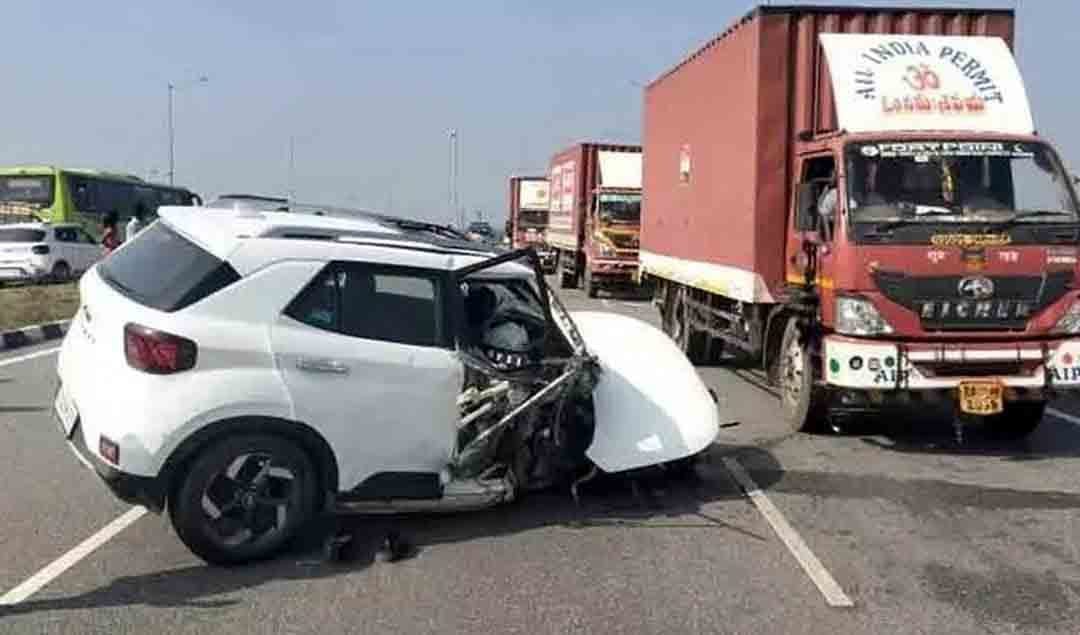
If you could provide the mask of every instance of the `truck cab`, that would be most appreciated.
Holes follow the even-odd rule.
[[[986,37],[890,37],[921,63],[892,86],[859,81],[868,65],[888,66],[896,62],[878,57],[875,36],[821,35],[832,73],[834,94],[857,97],[837,101],[838,131],[817,137],[806,135],[797,143],[785,265],[789,294],[806,299],[807,315],[790,334],[778,338],[777,369],[785,408],[797,426],[806,427],[823,414],[850,414],[891,404],[954,403],[959,420],[978,418],[1003,437],[1023,437],[1038,425],[1047,401],[1062,391],[1080,389],[1080,294],[1077,243],[1080,238],[1080,209],[1073,180],[1050,143],[1036,135],[1020,74],[1004,41]],[[964,60],[974,60],[993,90],[970,80],[972,66]],[[973,93],[946,93],[938,87],[958,87],[973,86]]]

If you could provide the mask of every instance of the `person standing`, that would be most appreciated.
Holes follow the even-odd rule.
[[[125,230],[125,241],[131,240],[141,230],[146,227],[145,216],[146,218],[146,210],[144,204],[140,203],[136,206],[134,215],[127,224]]]
[[[106,257],[122,243],[118,234],[118,214],[114,211],[109,211],[106,215],[103,221],[102,244]]]

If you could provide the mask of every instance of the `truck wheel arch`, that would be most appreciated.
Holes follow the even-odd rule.
[[[163,502],[171,497],[187,466],[200,450],[226,437],[239,434],[264,434],[277,435],[295,442],[308,453],[319,478],[318,487],[320,498],[318,505],[324,504],[326,495],[332,496],[337,493],[339,485],[339,470],[336,458],[329,444],[322,435],[306,424],[272,417],[255,416],[227,418],[208,424],[184,439],[165,461],[157,477]]]

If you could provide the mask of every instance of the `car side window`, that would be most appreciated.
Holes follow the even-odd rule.
[[[59,242],[75,242],[75,232],[70,228],[55,228],[55,239]]]
[[[286,314],[307,325],[359,338],[419,346],[440,346],[444,340],[440,278],[436,272],[351,263],[338,263],[328,268],[287,308]]]

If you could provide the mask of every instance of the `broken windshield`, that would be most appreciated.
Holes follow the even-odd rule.
[[[964,223],[977,222],[1028,223],[1071,223],[1077,220],[1076,205],[1064,172],[1052,151],[1041,143],[934,141],[912,142],[873,142],[852,144],[848,150],[848,205],[851,221],[857,223],[881,223],[888,227],[912,223]]]

